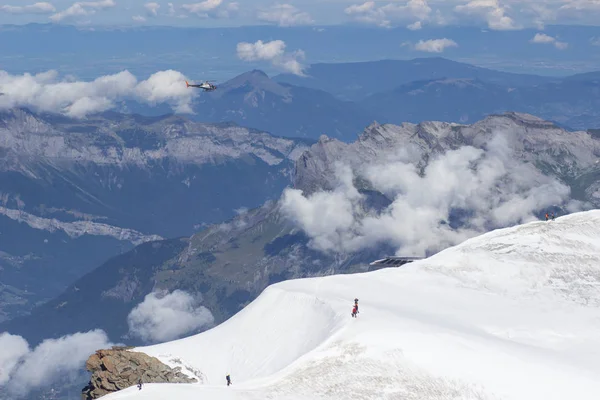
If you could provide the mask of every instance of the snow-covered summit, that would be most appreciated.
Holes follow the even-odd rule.
[[[186,372],[199,378],[199,384],[146,384],[141,391],[134,387],[106,396],[106,400],[125,399],[431,399],[600,399],[600,209],[565,216],[549,222],[541,221],[490,232],[443,251],[432,257],[403,266],[366,273],[285,281],[269,287],[252,303],[226,322],[204,333],[168,343],[134,349],[157,357],[171,366],[183,366]],[[350,316],[354,297],[359,297],[360,313],[356,320]],[[225,386],[225,374],[231,374],[233,386]]]

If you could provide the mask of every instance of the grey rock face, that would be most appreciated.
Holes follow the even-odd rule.
[[[0,322],[27,314],[34,306],[59,294],[67,285],[111,257],[148,241],[191,235],[204,225],[223,221],[234,216],[237,209],[256,207],[279,193],[289,183],[294,161],[309,145],[303,141],[284,138],[230,124],[202,124],[179,116],[146,117],[108,113],[79,120],[15,109],[0,112],[0,249],[6,256],[0,257],[0,287],[13,289],[8,297],[6,290],[0,289]]]
[[[142,382],[142,388],[144,383],[195,383],[197,379],[189,377],[182,373],[180,367],[172,368],[164,364],[155,357],[151,357],[143,353],[129,351],[125,348],[115,348],[108,350],[99,350],[88,358],[85,368],[93,374],[87,386],[82,391],[82,400],[96,399],[110,393],[136,385]]]
[[[380,160],[392,160],[401,154],[419,166],[424,166],[432,156],[467,145],[486,150],[497,136],[504,135],[507,147],[515,161],[532,163],[542,172],[556,176],[568,184],[579,197],[597,206],[600,204],[595,186],[589,184],[600,177],[600,138],[589,132],[581,131],[569,132],[549,122],[528,114],[510,112],[499,115],[492,115],[471,125],[431,121],[415,124],[407,123],[400,125],[374,123],[367,128],[355,142],[348,144],[324,136],[297,160],[293,185],[307,194],[320,190],[332,190],[335,184],[335,167],[337,162],[342,161],[359,171],[361,165]],[[583,184],[584,188],[578,189]]]

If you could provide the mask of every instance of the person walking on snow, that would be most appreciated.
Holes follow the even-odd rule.
[[[231,379],[229,374],[227,375],[226,376],[227,386],[230,386],[231,384]]]
[[[358,313],[358,306],[356,305],[353,307],[352,314],[351,314],[353,318],[356,318]]]

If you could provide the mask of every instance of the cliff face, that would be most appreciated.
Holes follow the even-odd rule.
[[[107,113],[80,120],[32,112],[24,109],[12,109],[0,112],[0,297],[0,323],[30,313],[34,307],[60,294],[71,283],[111,257],[148,241],[192,235],[205,224],[218,223],[233,217],[239,208],[253,208],[276,196],[289,184],[294,162],[311,141],[282,138],[231,124],[210,124],[195,122],[179,116],[148,117]],[[28,332],[20,332],[23,336],[30,340]]]
[[[374,123],[367,127],[357,140],[349,144],[324,136],[297,160],[293,179],[295,188],[302,190],[306,195],[323,190],[332,190],[337,184],[335,168],[337,162],[349,164],[359,175],[366,165],[378,162],[394,162],[401,155],[419,168],[423,168],[432,157],[467,145],[488,152],[500,134],[505,138],[507,156],[513,157],[514,163],[528,163],[544,174],[555,176],[571,188],[573,197],[579,200],[587,201],[598,208],[600,195],[593,185],[599,178],[600,136],[591,132],[570,132],[556,126],[552,123],[528,114],[508,112],[501,115],[491,115],[471,125],[431,121],[426,121],[419,124],[406,123],[399,125]]]
[[[82,391],[82,400],[96,399],[110,393],[136,385],[140,382],[145,383],[195,383],[197,379],[189,377],[182,373],[180,367],[172,368],[164,364],[155,357],[151,357],[143,353],[129,351],[125,348],[115,347],[109,350],[100,350],[90,356],[86,363],[86,369],[93,373],[90,382]]]

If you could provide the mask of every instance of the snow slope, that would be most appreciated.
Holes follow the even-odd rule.
[[[199,384],[146,384],[141,391],[134,387],[106,396],[105,400],[128,399],[236,399],[516,399],[533,400],[600,399],[600,209],[569,215],[550,222],[541,221],[491,232],[467,241],[427,259],[402,266],[366,273],[286,281],[269,287],[255,301],[229,320],[209,331],[176,341],[135,349],[157,357],[172,366],[183,365],[188,373],[202,377]],[[349,317],[354,297],[361,299],[359,319]],[[226,373],[231,373],[233,386],[225,386]]]

